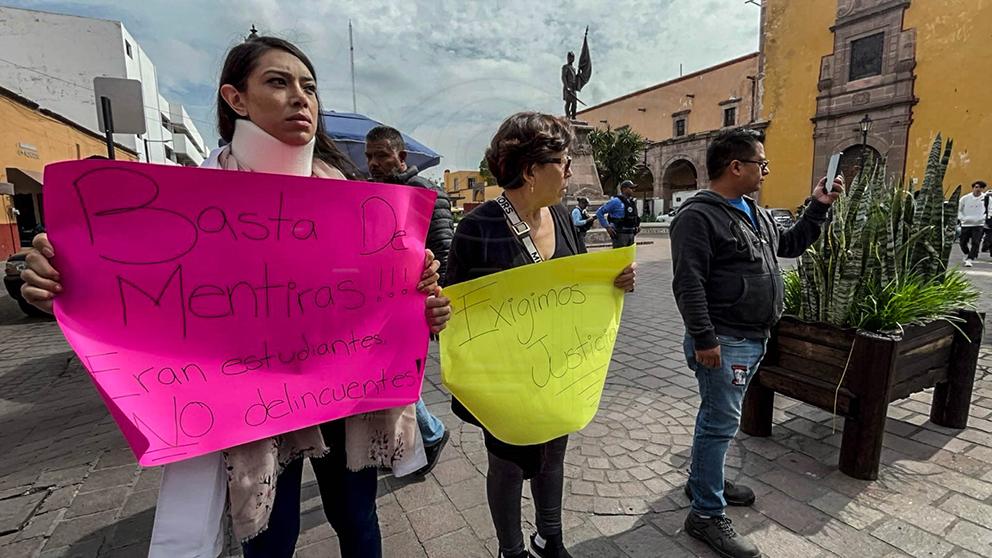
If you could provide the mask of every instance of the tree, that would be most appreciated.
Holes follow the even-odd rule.
[[[629,128],[625,127],[615,130],[594,130],[588,135],[598,173],[605,193],[610,194],[616,194],[618,184],[624,180],[633,179],[644,166],[643,161],[644,152],[647,146],[647,140]]]
[[[484,156],[480,163],[479,167],[479,171],[482,178],[489,186],[493,186],[497,185],[496,179],[491,173],[489,169],[487,160]]]

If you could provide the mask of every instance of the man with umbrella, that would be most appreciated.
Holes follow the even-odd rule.
[[[376,182],[400,184],[431,189],[437,193],[434,210],[430,222],[426,244],[440,263],[439,271],[442,283],[446,274],[447,258],[454,231],[454,223],[450,201],[444,190],[419,175],[418,166],[406,164],[407,153],[402,134],[394,128],[386,126],[377,126],[366,134],[365,154],[371,180]],[[428,463],[414,474],[425,476],[434,468],[450,436],[443,423],[428,410],[421,398],[416,405],[417,419],[425,447]]]

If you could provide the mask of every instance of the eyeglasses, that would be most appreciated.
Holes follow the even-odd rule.
[[[763,172],[767,172],[769,168],[770,160],[760,160],[762,161],[754,160],[739,160],[740,162],[747,163],[751,163],[758,164],[761,171]]]
[[[564,164],[563,169],[563,173],[567,174],[570,170],[570,166],[573,159],[569,156],[565,156],[567,157],[550,158],[540,161],[545,164]]]

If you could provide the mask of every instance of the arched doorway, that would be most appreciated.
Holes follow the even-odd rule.
[[[869,145],[863,146],[860,144],[855,144],[844,149],[838,166],[840,171],[843,175],[846,184],[850,185],[860,170],[864,156],[872,156],[877,161],[881,157],[878,151]]]
[[[657,209],[654,205],[654,175],[648,166],[644,165],[640,165],[632,179],[635,185],[635,192],[634,196],[640,201],[640,206],[642,219],[647,216],[654,215]]]
[[[688,193],[697,189],[697,172],[695,166],[689,161],[685,159],[677,159],[668,165],[663,175],[662,184],[662,194],[664,206],[663,211],[667,212],[679,204]]]

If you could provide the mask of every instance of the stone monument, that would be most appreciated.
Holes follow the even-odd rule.
[[[592,74],[592,66],[588,43],[588,26],[585,32],[579,62],[578,72],[573,68],[574,54],[570,51],[566,57],[567,62],[562,68],[561,76],[566,116],[570,121],[575,137],[575,141],[570,151],[572,176],[569,180],[566,200],[566,204],[574,204],[577,197],[587,197],[594,208],[609,199],[604,195],[588,137],[593,128],[587,122],[576,120],[576,104],[581,102],[576,95],[589,80]]]
[[[571,120],[571,126],[575,136],[575,140],[570,150],[572,175],[569,179],[566,204],[574,204],[576,197],[587,197],[593,207],[603,204],[608,199],[604,194],[593,156],[592,149],[588,137],[593,128],[583,121]]]

